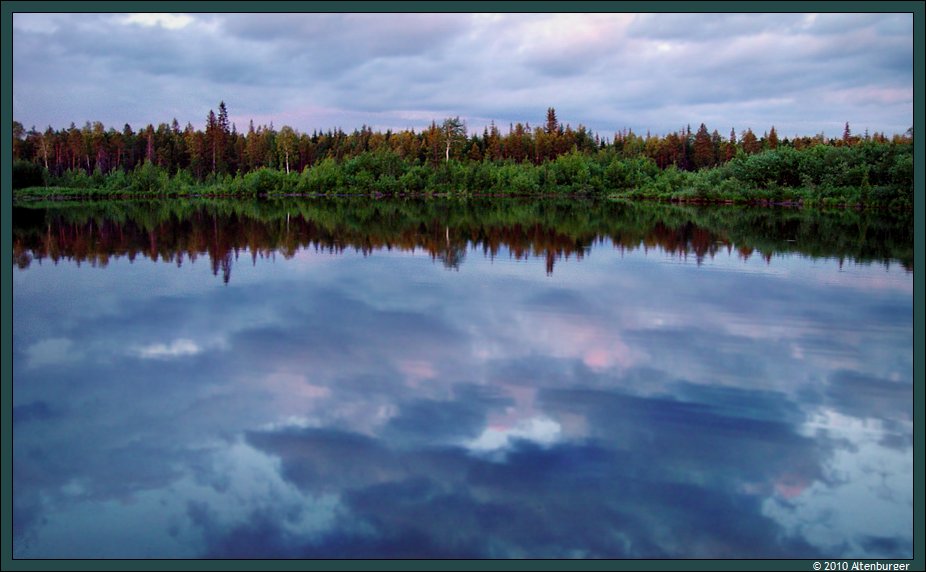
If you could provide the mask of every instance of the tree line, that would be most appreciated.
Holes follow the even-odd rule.
[[[114,201],[29,203],[14,209],[12,233],[14,260],[21,269],[33,261],[69,259],[104,266],[112,258],[137,256],[180,264],[206,255],[215,274],[222,273],[228,279],[233,261],[241,257],[290,257],[305,247],[337,254],[349,249],[366,254],[382,249],[422,250],[449,268],[457,268],[474,249],[492,258],[506,251],[514,258],[543,257],[549,274],[557,261],[572,257],[580,259],[605,236],[621,252],[656,247],[678,256],[695,256],[698,261],[735,248],[741,259],[760,256],[769,261],[775,253],[797,252],[807,256],[901,265],[910,272],[913,267],[913,230],[911,212],[888,218],[872,212],[719,208],[703,209],[688,206],[620,201],[490,199],[461,201],[330,199],[283,198],[266,201],[211,199],[164,201]]]
[[[774,126],[760,137],[749,129],[723,137],[703,124],[693,132],[689,126],[662,136],[622,130],[605,140],[582,126],[563,125],[550,107],[542,125],[512,124],[504,134],[493,122],[480,133],[469,133],[458,116],[422,129],[380,132],[364,126],[348,134],[340,129],[302,133],[289,126],[255,125],[252,120],[244,133],[231,124],[223,101],[216,112],[210,109],[203,130],[174,121],[135,131],[128,124],[120,131],[97,122],[61,130],[27,130],[17,121],[13,125],[14,189],[46,185],[70,188],[109,188],[114,191],[183,193],[182,189],[213,184],[231,194],[265,192],[274,188],[296,192],[368,192],[485,190],[527,194],[549,192],[612,192],[633,185],[653,195],[700,192],[696,187],[732,180],[727,189],[768,190],[768,186],[812,190],[869,186],[890,189],[893,201],[912,189],[912,128],[902,135],[854,134],[847,123],[841,137],[779,137]],[[728,166],[721,180],[677,175],[711,170]],[[732,191],[714,198],[736,200]]]

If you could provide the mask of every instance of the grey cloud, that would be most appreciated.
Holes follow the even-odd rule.
[[[488,412],[492,409],[501,410],[504,406],[514,404],[511,400],[490,388],[469,384],[455,386],[452,399],[443,401],[418,399],[403,404],[398,415],[390,420],[383,430],[383,437],[401,446],[418,445],[432,446],[436,444],[458,443],[465,439],[475,439],[484,428]]]
[[[833,13],[818,13],[812,23],[806,26],[808,32],[837,35],[868,28],[888,33],[892,35],[904,31],[906,26],[912,25],[911,14],[847,13],[843,14]]]
[[[842,412],[852,417],[881,419],[886,422],[905,421],[912,421],[913,395],[913,387],[906,383],[891,381],[853,371],[843,370],[831,375],[826,388],[827,402]]]
[[[559,388],[577,383],[587,387],[599,387],[614,383],[612,372],[599,373],[592,371],[577,358],[567,359],[533,354],[529,359],[519,358],[502,358],[494,360],[488,365],[486,375],[488,382],[496,384],[511,384],[532,388]]]
[[[292,116],[300,107],[313,106],[331,110],[324,124],[295,124],[303,131],[340,125],[349,131],[363,124],[407,125],[395,110],[413,110],[439,119],[446,114],[494,119],[501,124],[528,121],[551,105],[570,112],[572,124],[583,124],[605,136],[622,127],[658,133],[706,120],[704,105],[718,106],[710,129],[750,124],[756,129],[776,124],[781,132],[817,133],[823,127],[848,120],[876,130],[905,130],[912,118],[912,101],[873,105],[851,99],[781,108],[764,100],[784,97],[803,102],[819,102],[822,96],[845,88],[908,90],[912,94],[912,32],[909,15],[819,15],[812,23],[801,14],[651,14],[638,16],[625,33],[618,29],[578,43],[566,33],[551,36],[547,44],[528,45],[526,21],[537,25],[545,15],[507,15],[495,22],[460,14],[252,14],[196,15],[193,24],[178,30],[114,23],[114,15],[38,16],[14,28],[14,112],[26,124],[65,126],[71,121],[100,120],[107,125],[168,121],[174,116],[198,125],[220,98],[230,104],[230,112],[244,121],[255,115]],[[664,54],[641,52],[662,42],[672,43],[673,50]],[[73,93],[66,103],[48,94]],[[417,119],[411,127],[423,128],[431,119]]]
[[[312,45],[330,46],[333,52],[342,49],[354,50],[367,56],[381,54],[388,56],[414,54],[429,51],[436,45],[452,41],[455,35],[466,32],[467,26],[466,19],[447,14],[346,14],[303,13],[299,14],[227,14],[219,17],[222,30],[257,43],[283,41],[289,41],[297,45]]]
[[[863,548],[868,552],[874,554],[901,554],[908,549],[903,543],[897,539],[875,536],[869,536],[862,541]]]
[[[905,451],[909,450],[913,445],[913,435],[909,432],[904,430],[900,430],[896,432],[885,432],[881,440],[878,441],[879,445],[896,450]]]
[[[57,41],[69,48],[63,61],[80,69],[94,69],[105,66],[114,79],[120,74],[129,73],[150,75],[162,79],[183,80],[189,78],[204,79],[221,85],[257,83],[284,77],[281,69],[260,65],[269,55],[266,51],[250,47],[246,51],[220,38],[210,38],[185,30],[167,30],[157,27],[119,26],[107,25],[109,32],[105,34],[88,33],[88,28],[83,26],[59,31]]]
[[[558,81],[572,81],[573,78],[582,83],[586,83],[587,78],[600,74],[606,77],[617,70],[634,56],[620,42],[621,38],[617,35],[601,38],[597,41],[584,44],[569,44],[575,40],[565,33],[561,40],[567,45],[563,46],[554,45],[543,47],[536,47],[522,56],[513,59],[513,63],[522,64],[534,74],[528,78],[536,85],[541,84],[548,78]]]
[[[13,407],[13,420],[14,424],[26,423],[32,421],[46,420],[54,417],[55,415],[48,403],[44,401],[37,401],[27,404]]]
[[[637,16],[628,30],[630,36],[643,39],[694,41],[706,41],[727,40],[734,38],[787,29],[801,22],[803,16],[799,14],[781,14],[758,17],[754,14],[724,14],[720,13],[708,14],[682,14],[645,14]]]
[[[662,348],[667,355],[662,358],[666,362],[680,366],[688,361],[696,363],[695,357],[710,353],[713,357],[708,364],[702,364],[702,368],[688,370],[689,374],[703,381],[714,379],[768,381],[771,374],[766,363],[751,359],[750,356],[762,354],[785,354],[785,349],[779,344],[763,340],[753,340],[743,337],[722,334],[686,327],[684,331],[677,329],[641,330],[628,332],[626,336],[628,340],[643,347]]]
[[[400,462],[374,438],[344,431],[327,429],[308,429],[304,430],[286,430],[278,432],[250,432],[247,439],[253,446],[285,459],[282,471],[285,477],[298,485],[309,488],[320,493],[330,488],[336,491],[345,488],[365,486],[404,475],[405,471]]]
[[[594,301],[570,288],[560,287],[552,287],[531,294],[523,301],[524,305],[536,311],[538,310],[556,313],[594,315],[593,310],[599,306]]]
[[[674,40],[685,42],[721,42],[743,37],[764,34],[786,38],[825,34],[830,35],[844,34],[869,29],[888,35],[894,35],[908,30],[911,22],[909,15],[897,14],[846,14],[828,13],[806,14],[797,13],[769,14],[741,13],[737,14],[706,13],[702,14],[648,14],[638,16],[628,30],[630,36],[641,39]]]
[[[72,481],[84,483],[80,500],[109,498],[164,487],[181,476],[176,467],[207,469],[196,461],[202,453],[189,449],[191,436],[199,434],[232,440],[242,427],[257,426],[273,419],[271,396],[257,387],[233,393],[226,386],[240,383],[254,365],[273,359],[283,368],[305,373],[334,394],[337,403],[364,404],[370,412],[407,394],[390,354],[443,359],[450,365],[458,334],[439,320],[423,314],[377,310],[334,291],[319,290],[315,299],[325,303],[293,301],[270,288],[264,293],[281,305],[257,305],[238,288],[219,288],[209,300],[192,305],[182,296],[153,297],[148,304],[127,304],[121,317],[104,314],[86,321],[73,334],[90,353],[87,364],[79,370],[33,372],[28,390],[18,388],[18,399],[27,401],[15,408],[16,424],[43,422],[17,439],[18,459],[14,480],[22,487],[45,489],[64,505],[76,500],[54,493]],[[201,336],[203,332],[225,336],[227,347],[212,348],[174,360],[149,362],[124,349],[152,341]],[[414,439],[414,425],[426,422],[430,414],[452,411],[420,400],[389,431]],[[17,530],[25,531],[35,522],[38,509],[23,495],[16,498]],[[464,400],[457,416],[447,416],[446,436],[454,436],[458,420],[479,421],[485,417]],[[124,345],[114,351],[105,342],[121,323],[137,324],[119,342]],[[29,395],[51,386],[57,387],[54,401],[29,401]],[[80,446],[67,443],[73,435],[66,427],[81,426]],[[338,407],[318,417],[337,426]],[[479,395],[480,389],[461,387],[456,397]],[[248,325],[250,317],[259,316],[264,325]],[[380,376],[361,375],[367,370],[379,370]],[[393,333],[388,339],[376,338],[385,330]],[[104,362],[96,359],[100,352],[109,356]],[[416,410],[426,418],[415,421]],[[486,394],[487,406],[495,399]]]
[[[214,512],[223,502],[190,505],[186,514],[204,534],[210,556],[576,556],[605,557],[752,556],[818,556],[760,512],[777,487],[830,486],[827,463],[844,442],[805,433],[805,418],[823,404],[853,417],[909,420],[910,386],[887,378],[910,364],[894,364],[913,341],[898,323],[910,311],[906,293],[889,291],[876,302],[860,287],[801,281],[808,312],[797,311],[783,281],[737,273],[734,281],[709,268],[699,268],[682,293],[657,264],[637,265],[634,272],[608,273],[607,287],[590,289],[581,281],[532,283],[530,279],[493,276],[517,294],[493,307],[477,296],[472,305],[454,301],[488,276],[478,273],[441,274],[441,287],[385,272],[371,283],[368,264],[403,265],[408,259],[341,256],[324,272],[296,272],[319,260],[278,261],[259,285],[242,272],[227,287],[209,274],[208,260],[202,259],[163,294],[140,300],[125,277],[165,268],[150,261],[113,262],[105,274],[115,278],[105,300],[86,295],[82,312],[66,321],[50,290],[17,288],[16,315],[54,324],[58,332],[87,350],[87,368],[26,372],[16,346],[16,500],[13,508],[17,535],[36,530],[49,511],[82,500],[108,501],[172,487],[184,470],[218,492],[229,491],[228,476],[211,464],[234,442],[279,460],[280,475],[309,499],[316,492],[338,496],[338,514],[324,531],[293,532],[297,503],[279,503],[274,492],[256,493],[255,509],[231,517]],[[592,370],[575,355],[553,356],[508,322],[512,306],[532,314],[543,308],[574,323],[607,328],[629,345],[662,349],[637,367]],[[580,418],[583,427],[543,446],[512,437],[503,458],[482,458],[460,446],[513,404],[516,415],[541,415],[562,423]],[[222,337],[227,345],[152,366],[136,354],[116,351],[120,347],[206,335]],[[725,332],[718,325],[739,314],[793,321],[794,329],[780,339]],[[802,364],[790,357],[792,340],[811,354],[860,357],[859,371],[825,375],[832,365]],[[645,297],[683,325],[648,329],[633,311]],[[400,359],[426,361],[434,368],[417,387],[407,384]],[[885,428],[882,445],[904,450],[910,439],[904,424]],[[508,351],[484,364],[470,353],[474,341],[487,341]],[[94,291],[91,269],[83,268],[79,280],[60,280],[71,294]],[[42,327],[18,329],[17,347],[45,338]],[[904,547],[870,539],[871,550],[885,554]],[[812,390],[796,372],[825,376]],[[512,398],[511,387],[531,394],[529,407]],[[803,331],[808,325],[837,323],[841,328]],[[705,356],[717,356],[716,365],[698,368]],[[750,364],[743,355],[761,356],[762,367]],[[830,343],[814,349],[812,340],[823,337]],[[592,279],[601,259],[589,259]],[[275,386],[274,373],[284,373],[284,385]],[[774,260],[772,271],[793,267]],[[57,271],[76,271],[65,261]],[[713,385],[724,374],[727,387]]]
[[[466,28],[459,18],[451,15],[430,15],[418,14],[394,15],[358,14],[272,14],[259,17],[252,15],[226,15],[221,18],[223,30],[260,46],[268,46],[280,61],[275,64],[288,67],[294,62],[301,71],[325,74],[324,80],[330,80],[332,74],[336,77],[349,70],[373,61],[398,57],[430,57]]]
[[[220,531],[213,527],[209,553],[212,558],[263,554],[258,544],[246,541],[240,546],[228,540],[269,537],[276,553],[304,557],[559,557],[570,554],[589,557],[691,557],[715,548],[722,537],[724,556],[792,554],[813,554],[811,547],[783,537],[774,524],[760,515],[758,502],[732,492],[740,479],[770,481],[782,470],[801,470],[808,478],[819,476],[819,454],[813,441],[796,435],[787,423],[728,417],[709,405],[658,398],[641,398],[614,392],[555,391],[544,394],[543,402],[550,412],[579,411],[588,416],[596,432],[592,441],[565,443],[546,448],[518,441],[505,462],[492,462],[469,456],[459,449],[397,449],[376,438],[315,429],[251,434],[250,443],[281,458],[284,475],[308,491],[321,491],[335,483],[346,509],[329,533],[301,538],[286,534],[268,519],[252,518],[251,522]],[[627,440],[646,440],[658,455],[641,458]],[[710,465],[721,481],[690,481],[682,475],[697,475]],[[675,541],[657,541],[652,528],[669,528]],[[603,480],[609,484],[606,490],[593,485]]]
[[[244,356],[265,360],[267,356],[277,356],[285,362],[297,356],[320,367],[341,373],[372,365],[382,374],[394,376],[391,387],[385,386],[380,390],[374,384],[368,389],[374,391],[394,391],[399,380],[395,379],[393,355],[401,355],[409,359],[420,358],[439,363],[443,361],[454,362],[454,348],[460,343],[462,334],[436,315],[402,310],[379,310],[360,300],[349,298],[337,290],[323,288],[315,292],[314,302],[292,306],[287,313],[288,317],[283,324],[262,329],[250,329],[237,335],[231,342],[233,348],[240,348]],[[382,339],[383,332],[389,333]]]
[[[714,413],[728,417],[760,420],[783,424],[783,426],[797,426],[805,420],[805,414],[783,395],[777,392],[724,386],[714,386],[684,382],[671,385],[672,394],[685,401],[708,403]]]
[[[642,397],[610,391],[544,391],[542,401],[553,415],[567,413],[585,415],[594,438],[626,453],[627,459],[622,462],[636,478],[661,483],[673,483],[685,488],[696,482],[703,482],[707,491],[736,490],[744,482],[768,494],[783,482],[796,482],[806,486],[815,481],[828,482],[823,467],[835,444],[798,435],[795,425],[783,420],[754,419],[729,409],[719,409],[709,401],[683,401],[671,396]],[[780,407],[788,407],[786,398],[769,399],[781,402]],[[686,497],[683,503],[691,502],[694,497]],[[741,398],[749,399],[745,391]],[[641,454],[644,449],[653,454]]]

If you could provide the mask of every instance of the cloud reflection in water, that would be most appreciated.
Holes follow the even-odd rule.
[[[312,253],[240,266],[227,286],[212,277],[208,265],[134,264],[116,259],[103,268],[35,264],[14,274],[15,553],[22,557],[372,557],[811,558],[912,556],[912,277],[899,267],[843,266],[859,280],[826,282],[839,263],[790,255],[771,262],[718,253],[710,260],[684,262],[662,251],[618,253],[605,242],[546,276],[543,257],[518,261],[472,254],[452,273],[425,256],[395,251]],[[54,328],[42,306],[53,283],[66,283],[80,307],[57,301],[62,315]],[[788,281],[765,275],[788,270]],[[137,283],[161,284],[147,292]]]

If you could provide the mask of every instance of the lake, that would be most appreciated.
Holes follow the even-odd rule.
[[[14,557],[31,558],[913,558],[913,215],[581,201],[301,199],[249,202],[221,200],[23,205],[13,210],[13,479]]]

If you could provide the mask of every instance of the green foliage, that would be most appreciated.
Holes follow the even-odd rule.
[[[912,152],[898,155],[890,169],[890,180],[891,186],[899,192],[904,193],[908,192],[912,196],[914,179],[914,166]]]
[[[522,122],[514,123],[505,134],[493,124],[480,134],[469,134],[462,119],[452,116],[421,131],[376,132],[365,126],[348,135],[340,129],[302,134],[290,126],[254,125],[252,121],[244,133],[231,129],[225,104],[220,101],[217,112],[209,111],[205,131],[175,123],[107,130],[99,121],[79,128],[27,132],[21,123],[13,121],[13,181],[17,196],[35,196],[43,186],[47,195],[130,195],[209,196],[305,193],[378,195],[439,193],[470,197],[479,193],[541,195],[561,194],[642,197],[673,201],[800,202],[806,205],[841,204],[909,208],[913,201],[913,129],[889,139],[881,132],[862,139],[846,130],[843,139],[826,141],[822,136],[779,141],[774,127],[761,142],[750,129],[725,139],[702,123],[695,135],[689,128],[672,133],[642,137],[626,129],[613,135],[613,140],[601,139],[581,125],[574,128],[560,123],[553,108],[547,108],[546,123],[533,129]]]
[[[552,166],[552,172],[557,190],[581,193],[586,193],[592,190],[592,174],[591,163],[586,156],[576,151],[563,155],[556,158]]]
[[[172,187],[179,195],[186,195],[195,192],[196,184],[195,179],[189,169],[180,169],[171,180]]]
[[[129,180],[128,189],[131,192],[141,194],[157,194],[167,192],[169,185],[169,178],[167,172],[150,162],[144,162],[133,171]]]
[[[286,185],[286,173],[274,169],[264,168],[260,168],[245,175],[237,189],[239,193],[243,194],[254,195],[285,191]]]
[[[120,170],[115,170],[106,175],[102,186],[105,191],[112,193],[124,192],[129,186],[128,178],[124,171]]]
[[[91,176],[81,169],[65,170],[60,176],[48,178],[50,194],[108,195],[113,194],[182,196],[191,195],[346,194],[371,195],[432,194],[471,196],[487,193],[497,195],[590,195],[705,203],[716,202],[798,203],[807,206],[860,206],[882,208],[910,208],[913,203],[913,170],[912,145],[891,143],[867,143],[851,146],[816,145],[799,151],[785,145],[752,154],[740,153],[726,163],[697,171],[685,171],[672,164],[661,170],[653,159],[640,155],[628,156],[610,147],[586,152],[576,149],[537,164],[512,160],[492,161],[455,160],[419,163],[416,155],[404,158],[391,148],[382,146],[338,160],[329,156],[299,172],[263,166],[237,174],[209,173],[199,182],[190,169],[180,169],[171,177],[166,169],[146,160],[129,172],[115,170],[105,173],[96,170]],[[33,196],[44,181],[45,172],[28,163],[16,162],[17,192],[27,183]]]
[[[407,192],[415,194],[423,193],[428,187],[429,181],[430,169],[422,165],[417,165],[409,168],[399,179],[398,183],[401,189]]]
[[[78,169],[70,169],[61,174],[63,175],[52,182],[53,186],[82,189],[88,189],[92,186],[90,178],[85,171]]]
[[[38,164],[22,160],[17,160],[13,162],[12,171],[12,183],[13,189],[17,189],[41,186],[45,184],[46,176],[45,169]]]
[[[333,193],[339,192],[343,188],[344,174],[333,158],[327,158],[316,165],[303,171],[299,179],[297,186],[297,190],[301,192],[318,194]]]
[[[374,193],[392,194],[402,189],[399,180],[408,169],[408,165],[394,152],[388,149],[380,149],[373,152],[363,153],[344,162],[340,167],[343,173],[342,183],[346,190],[363,194]]]
[[[623,248],[634,249],[643,244],[663,244],[666,248],[690,249],[703,255],[731,245],[766,256],[776,252],[798,252],[811,257],[849,257],[861,261],[899,261],[911,271],[913,262],[913,212],[896,212],[888,216],[870,210],[714,207],[614,200],[603,201],[573,197],[536,199],[469,197],[465,200],[418,200],[409,198],[372,200],[368,197],[300,198],[277,196],[264,200],[213,198],[161,200],[57,201],[32,202],[16,205],[13,220],[14,245],[41,252],[49,248],[48,240],[61,241],[47,252],[92,256],[95,251],[107,257],[113,253],[150,252],[150,232],[158,232],[158,257],[187,251],[198,242],[206,250],[194,220],[210,220],[210,237],[215,219],[224,246],[291,251],[295,245],[368,248],[383,245],[426,248],[438,255],[445,248],[448,229],[452,241],[481,241],[488,248],[498,248],[499,240],[517,250],[575,249],[578,253],[605,235]],[[710,179],[676,171],[686,187],[676,195],[696,195]],[[80,232],[81,225],[104,219],[118,222],[120,231],[107,234]],[[822,197],[819,206],[837,207],[845,202],[838,193]],[[872,187],[872,195],[878,195],[884,187]]]
[[[494,181],[492,187],[493,192],[500,194],[525,195],[529,195],[537,193],[540,188],[539,183],[538,171],[529,164],[509,162],[499,165],[494,169],[495,173]]]
[[[470,193],[489,193],[493,187],[495,181],[494,176],[494,165],[486,161],[475,163],[470,163],[467,168],[464,186]]]

